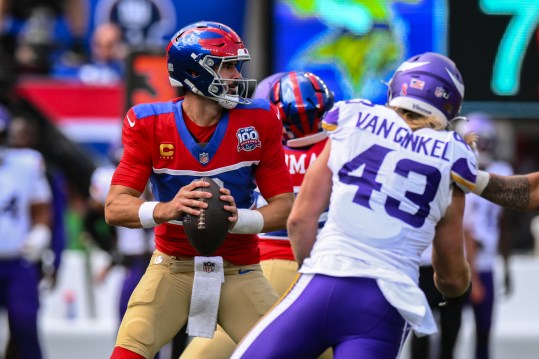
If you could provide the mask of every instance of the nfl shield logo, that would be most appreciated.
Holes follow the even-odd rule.
[[[440,87],[436,87],[435,92],[434,90],[434,95],[439,98],[449,99],[449,93],[444,89],[446,88]]]
[[[215,270],[215,263],[214,263],[210,261],[205,261],[207,262],[203,262],[203,271],[209,273],[214,272]]]
[[[207,164],[209,161],[209,154],[205,152],[203,152],[199,154],[199,162],[202,164]]]

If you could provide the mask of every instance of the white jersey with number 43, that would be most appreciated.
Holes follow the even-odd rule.
[[[328,220],[319,237],[311,256],[340,254],[353,256],[368,262],[381,262],[398,269],[417,281],[417,269],[421,252],[429,245],[433,238],[436,224],[443,217],[452,197],[452,185],[457,182],[474,186],[476,173],[476,161],[472,151],[459,134],[452,131],[437,131],[430,129],[412,131],[406,123],[396,112],[384,106],[374,105],[364,99],[338,102],[324,119],[324,126],[331,140],[330,168],[333,173],[333,185]]]
[[[331,142],[331,150],[328,165],[332,173],[332,189],[328,219],[324,227],[319,234],[309,257],[304,262],[299,272],[348,277],[359,276],[375,278],[386,299],[396,307],[417,333],[430,334],[436,331],[436,326],[424,295],[417,286],[420,255],[433,240],[436,225],[452,201],[453,183],[473,187],[476,176],[476,161],[472,151],[459,134],[452,131],[438,131],[427,129],[412,131],[405,121],[394,111],[384,106],[374,105],[364,99],[338,102],[326,116],[323,123]]]

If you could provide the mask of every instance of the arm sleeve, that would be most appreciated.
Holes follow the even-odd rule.
[[[122,141],[124,148],[123,156],[112,178],[111,184],[116,185],[123,185],[137,190],[143,192],[152,170],[151,141],[153,134],[152,118],[138,119],[135,112],[132,107],[125,116],[122,131]]]

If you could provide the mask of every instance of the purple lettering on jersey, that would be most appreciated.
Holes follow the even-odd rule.
[[[442,159],[449,162],[449,158],[446,157],[449,142],[440,141],[429,137],[417,136],[403,128],[399,128],[396,132],[394,139],[394,142],[399,143],[403,147],[411,150],[417,153],[421,153],[428,156]]]
[[[432,148],[430,154],[431,157],[440,158],[440,155],[437,154],[438,150],[440,149],[442,144],[448,144],[439,140],[435,140]]]
[[[410,130],[404,127],[399,127],[396,131],[393,140],[394,142],[402,144],[409,134],[409,132]]]
[[[392,129],[395,124],[394,122],[389,122],[386,118],[379,121],[379,117],[375,115],[371,117],[370,112],[363,115],[363,111],[358,114],[358,119],[356,123],[356,127],[361,128],[365,130],[370,130],[374,134],[385,137],[383,138],[388,138],[390,133]]]
[[[453,135],[456,141],[460,142],[464,144],[468,150],[472,150],[471,149],[470,147],[462,137],[461,135],[456,132],[453,132]]]
[[[363,116],[363,112],[359,112],[358,117],[358,119],[356,123],[356,127],[361,128],[361,127],[370,116],[370,114],[368,113]]]
[[[431,138],[427,138],[420,136],[417,152],[419,152],[422,150],[423,150],[423,154],[428,155],[429,155],[429,152],[427,148],[427,144],[433,139]]]
[[[445,143],[445,146],[443,152],[441,156],[441,160],[442,159],[449,162],[450,160],[447,156],[446,157],[447,153],[449,147],[449,143]]]
[[[371,131],[374,135],[376,132],[376,128],[378,120],[378,116],[373,116],[370,120],[363,128],[363,129],[368,130],[366,129],[371,128]]]
[[[383,133],[384,138],[388,138],[390,133],[392,129],[395,124],[395,122],[391,122],[388,127],[388,125],[389,121],[387,119],[383,119],[382,124],[381,122],[380,127],[378,130],[376,134],[379,135],[382,131]]]
[[[417,152],[417,146],[419,138],[418,136],[414,136],[413,133],[408,133],[406,137],[404,139],[401,145],[402,147],[410,149],[415,152]]]

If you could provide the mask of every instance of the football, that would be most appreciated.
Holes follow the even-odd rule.
[[[210,256],[220,247],[228,232],[229,224],[228,218],[231,214],[222,207],[228,203],[220,199],[220,186],[211,178],[203,176],[202,180],[210,184],[210,187],[201,187],[194,189],[197,191],[209,191],[213,197],[206,199],[199,199],[208,203],[208,207],[201,209],[200,216],[195,216],[188,214],[183,215],[183,226],[187,237],[191,245],[203,256]]]

